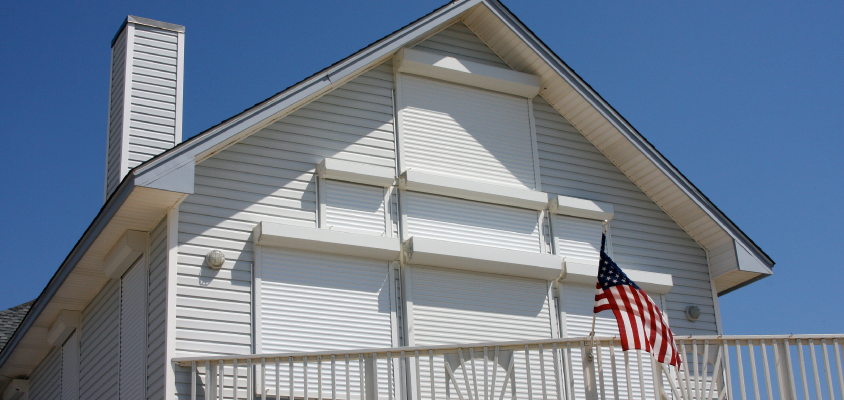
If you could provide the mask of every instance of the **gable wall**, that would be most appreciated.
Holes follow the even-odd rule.
[[[28,398],[33,400],[42,399],[59,399],[61,396],[62,348],[59,346],[53,348],[50,352],[33,371],[29,379],[29,391]]]

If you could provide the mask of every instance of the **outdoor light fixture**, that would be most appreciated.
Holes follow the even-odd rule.
[[[215,269],[220,269],[225,261],[225,256],[223,252],[215,249],[208,253],[205,258],[207,263],[210,268]]]
[[[701,312],[699,307],[695,306],[690,306],[685,309],[685,313],[688,320],[692,321],[696,321],[700,316]]]

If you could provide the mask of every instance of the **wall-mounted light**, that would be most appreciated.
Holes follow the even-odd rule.
[[[207,263],[210,268],[215,269],[220,269],[225,261],[225,256],[223,252],[215,249],[208,253],[205,258]]]
[[[696,321],[700,316],[701,312],[699,307],[695,306],[690,306],[685,309],[685,313],[688,320],[692,321]]]

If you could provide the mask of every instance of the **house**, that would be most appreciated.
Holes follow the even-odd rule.
[[[450,3],[310,77],[206,131],[182,142],[182,91],[185,28],[130,15],[113,38],[103,207],[0,353],[3,399],[324,398],[484,398],[507,395],[513,398],[655,398],[664,395],[686,398],[733,398],[733,372],[742,370],[741,353],[775,354],[773,378],[782,395],[822,386],[794,379],[795,349],[824,355],[831,346],[841,379],[839,337],[784,338],[768,337],[721,337],[718,297],[772,274],[773,261],[625,120],[497,0],[458,0]],[[683,347],[686,368],[660,376],[661,368],[639,352],[621,353],[612,315],[597,316],[595,350],[589,340],[598,251],[606,225],[607,251],[661,307]],[[834,384],[825,357],[830,395]],[[753,384],[759,387],[754,363]]]

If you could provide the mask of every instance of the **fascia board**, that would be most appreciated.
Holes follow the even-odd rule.
[[[318,176],[325,179],[332,179],[364,184],[385,187],[391,186],[396,181],[394,170],[390,168],[348,161],[329,158],[325,158],[318,164],[317,169]]]
[[[538,76],[461,59],[408,48],[399,51],[394,57],[394,64],[398,72],[420,75],[447,81],[481,88],[515,95],[533,99],[539,92],[540,81]]]
[[[565,265],[565,274],[561,281],[568,283],[595,285],[597,281],[598,269],[598,265],[597,261],[589,261],[566,257],[563,261]],[[673,286],[673,277],[669,274],[658,273],[628,269],[624,271],[627,276],[641,288],[649,293],[656,294],[665,294],[670,292]]]
[[[254,244],[264,246],[290,248],[318,252],[377,259],[392,261],[398,259],[401,251],[401,246],[398,238],[387,238],[378,236],[358,234],[323,229],[264,222],[260,222],[253,230]]]
[[[198,135],[133,169],[138,179],[144,180],[147,175],[156,174],[155,170],[175,170],[183,157],[193,157],[197,162],[219,151],[237,140],[266,126],[290,112],[317,94],[325,92],[342,83],[357,72],[380,60],[385,60],[402,47],[432,29],[453,19],[481,2],[481,0],[464,0],[452,2],[409,25],[365,48],[351,56],[247,110],[204,133]]]
[[[481,272],[549,280],[555,280],[560,277],[563,272],[563,266],[561,257],[554,255],[535,253],[459,243],[440,240],[416,237],[410,237],[403,245],[404,262],[411,264],[426,265]]]
[[[565,215],[583,218],[608,221],[614,219],[614,208],[612,204],[596,201],[568,196],[558,195],[549,202],[549,212],[556,214]]]
[[[773,260],[766,254],[709,200],[617,112],[523,24],[498,0],[483,0],[484,4],[528,46],[535,52],[575,90],[582,96],[617,129],[644,155],[662,171],[682,190],[717,223],[736,240],[742,243],[752,255],[768,268],[772,268],[774,264]]]
[[[0,353],[0,368],[4,365],[23,337],[28,331],[55,295],[77,264],[128,198],[134,188],[134,175],[130,172],[123,181],[105,203],[98,214],[83,234],[32,306],[15,332]]]
[[[409,169],[400,175],[399,184],[401,189],[459,198],[464,199],[543,211],[548,205],[548,195],[543,192],[534,191],[478,182],[436,174],[426,173]]]

